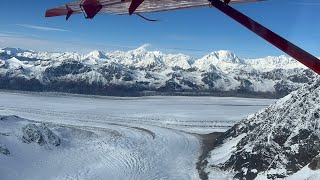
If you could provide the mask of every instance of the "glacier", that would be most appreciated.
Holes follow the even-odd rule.
[[[201,150],[201,135],[213,131],[225,131],[243,117],[271,104],[275,100],[261,99],[229,98],[211,97],[113,97],[78,95],[51,93],[36,93],[32,92],[26,93],[0,92],[0,179],[4,180],[27,179],[116,179],[155,179],[199,179],[198,171],[196,167]]]

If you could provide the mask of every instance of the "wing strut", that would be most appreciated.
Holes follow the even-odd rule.
[[[144,0],[131,0],[131,3],[128,10],[129,11],[129,15],[132,15],[137,8],[142,4]]]
[[[320,75],[320,60],[314,56],[295,45],[262,25],[233,8],[225,3],[219,0],[209,0],[211,3],[211,5],[230,17],[247,28],[267,41],[281,50],[300,62],[308,67]]]
[[[74,12],[67,4],[66,7],[68,11],[66,17],[66,19],[67,21]]]
[[[100,11],[103,7],[99,0],[82,0],[80,4],[81,10],[82,8],[83,13],[87,19],[93,19]]]

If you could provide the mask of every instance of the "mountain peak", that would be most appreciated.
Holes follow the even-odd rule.
[[[219,60],[226,62],[232,63],[236,63],[243,64],[243,61],[232,52],[229,50],[218,50],[220,51],[215,51],[210,54],[210,55],[214,56]]]
[[[107,57],[105,53],[101,51],[95,50],[93,51],[92,51],[86,55],[86,58],[103,59],[107,59]]]
[[[239,65],[243,65],[246,63],[245,62],[230,51],[226,50],[222,50],[218,51],[215,51],[207,55],[200,59],[196,60],[194,64],[192,65],[200,69],[205,70],[212,69],[212,66],[214,66],[222,70],[222,71],[227,73],[238,67]]]
[[[128,52],[132,52],[134,54],[146,54],[148,52],[147,48],[151,45],[149,44],[144,44],[139,47],[133,50],[132,50]]]
[[[142,45],[135,50],[138,50],[147,51],[147,48],[151,46],[150,44],[144,44]]]
[[[225,55],[230,55],[235,56],[233,52],[229,50],[219,50],[211,52],[214,54]]]

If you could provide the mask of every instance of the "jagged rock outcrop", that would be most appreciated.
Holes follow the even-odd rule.
[[[56,146],[59,146],[60,144],[60,138],[55,134],[44,124],[42,124],[38,126],[35,124],[28,124],[22,128],[23,135],[22,138],[25,143],[30,143],[34,142],[37,143],[42,146],[43,145],[48,144]]]
[[[5,145],[0,144],[0,153],[4,155],[9,155],[10,153],[10,151],[6,148],[8,147],[3,146]]]

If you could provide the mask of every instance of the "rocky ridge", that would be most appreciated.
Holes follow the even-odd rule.
[[[177,94],[186,95],[242,96],[275,98],[282,97],[304,85],[312,83],[316,76],[312,71],[293,59],[284,56],[255,59],[243,59],[228,51],[215,51],[199,59],[182,54],[167,54],[157,51],[148,51],[141,47],[127,52],[117,51],[109,53],[98,51],[94,51],[87,54],[71,53],[58,53],[38,52],[13,48],[6,48],[0,49],[0,89],[35,91],[54,91],[87,94],[112,95],[127,96],[152,95],[162,94],[167,95]]]

